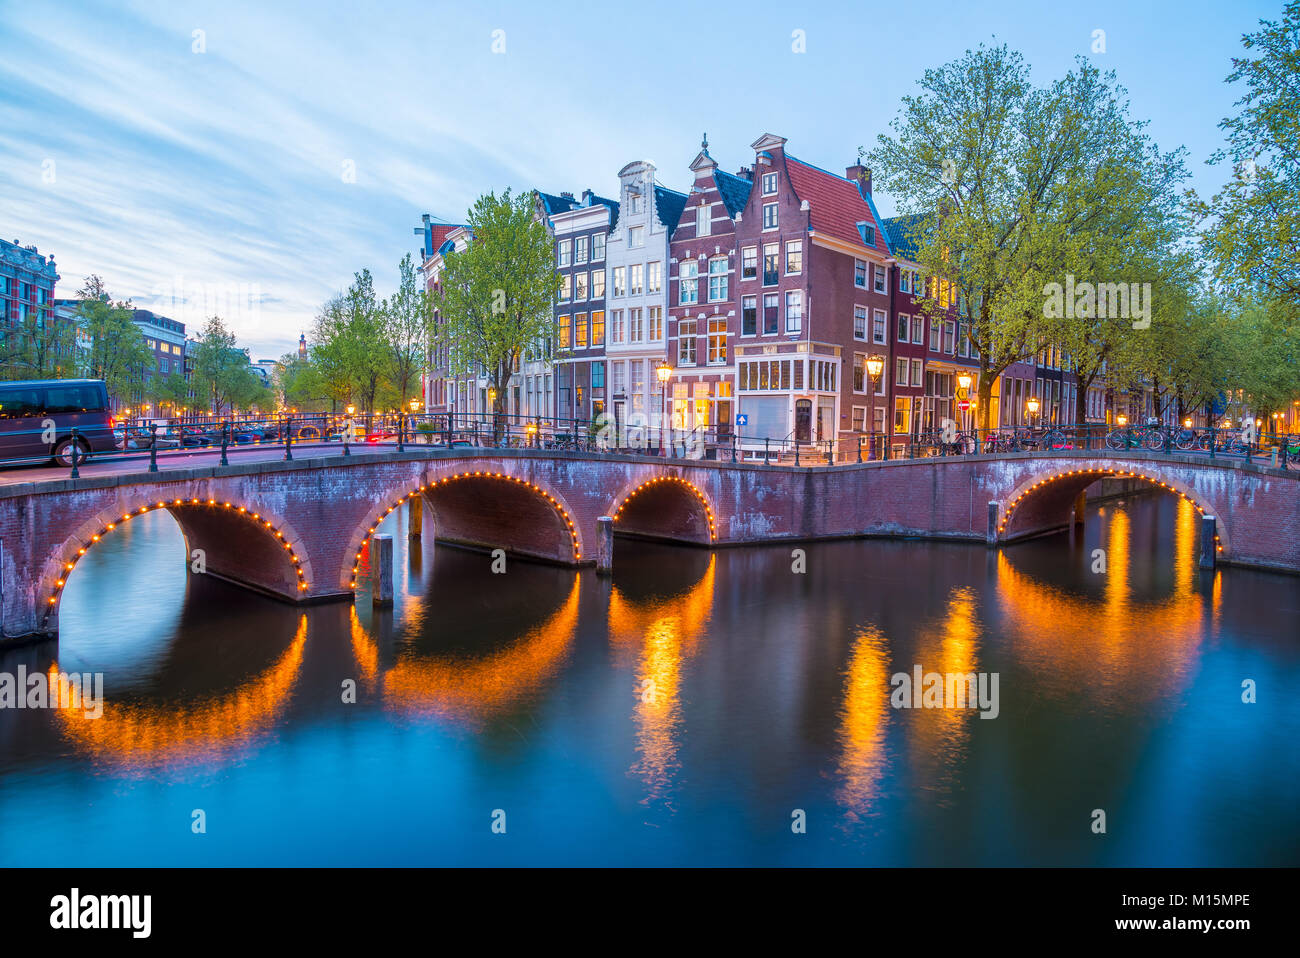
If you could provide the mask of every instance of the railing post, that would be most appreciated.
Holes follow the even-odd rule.
[[[794,442],[795,452],[795,466],[798,467],[800,466],[800,450],[799,443],[796,438]]]
[[[1209,427],[1209,456],[1212,461],[1216,458],[1217,435],[1217,431],[1215,427]]]
[[[228,466],[229,464],[227,452],[228,448],[229,434],[229,423],[223,422],[222,426],[221,443],[221,455],[220,466]]]
[[[71,444],[72,460],[70,478],[74,479],[79,478],[79,471],[78,467],[79,451],[78,428],[74,426],[71,430]]]
[[[151,424],[150,429],[151,438],[150,451],[150,465],[148,471],[152,473],[158,472],[157,459],[157,424]]]
[[[405,413],[398,415],[397,452],[404,452],[404,433]]]
[[[770,437],[765,437],[764,440],[765,445],[764,448],[764,464],[770,464]]]
[[[857,441],[857,462],[860,463],[863,461],[862,456],[862,436],[858,434]]]
[[[833,446],[834,440],[827,440],[827,448],[826,455],[827,465],[833,465]]]
[[[292,417],[286,414],[285,421],[285,461],[291,461],[293,457],[291,448],[292,442]]]

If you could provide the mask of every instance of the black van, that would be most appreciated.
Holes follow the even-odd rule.
[[[41,380],[0,382],[0,467],[26,462],[52,459],[70,467],[72,460],[72,428],[77,427],[81,460],[93,453],[115,452],[114,421],[110,411],[106,386],[102,380]]]

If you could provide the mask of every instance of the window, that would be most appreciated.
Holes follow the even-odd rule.
[[[763,285],[776,285],[779,280],[778,272],[779,268],[779,244],[766,244],[763,250]]]
[[[799,332],[802,327],[803,312],[802,307],[802,291],[793,290],[786,292],[786,333]]]
[[[726,363],[727,352],[726,347],[726,320],[722,318],[709,319],[708,326],[708,339],[707,343],[708,353],[708,365],[722,365]]]
[[[852,406],[852,430],[859,432],[866,432],[866,418],[867,408],[862,406]]]
[[[605,342],[605,316],[603,311],[593,311],[591,314],[591,342],[593,347],[603,346]]]
[[[905,358],[898,358],[896,361],[896,385],[900,386],[904,386],[908,385],[908,379],[909,361]]]
[[[654,342],[662,341],[664,336],[663,315],[662,307],[649,307],[649,321],[648,340]]]
[[[625,394],[626,390],[626,370],[624,361],[612,362],[612,392],[617,395]]]
[[[641,213],[643,206],[643,198],[639,190],[629,188],[626,201],[628,206],[629,213]]]
[[[593,389],[602,389],[604,386],[604,364],[600,362],[596,362],[591,364],[591,385]],[[594,329],[594,315],[593,317],[593,331]]]
[[[644,290],[644,264],[634,264],[629,267],[629,295],[634,296],[642,295]]]
[[[602,233],[592,235],[592,254],[591,258],[593,262],[604,260],[605,256],[606,235]]]
[[[566,349],[570,347],[571,339],[571,317],[565,316],[560,318],[558,329],[558,349]]]
[[[572,265],[572,245],[570,240],[562,240],[557,243],[558,251],[558,266],[562,268],[567,267]]]
[[[899,291],[905,293],[910,293],[911,289],[910,284],[911,271],[903,269],[899,273]]]
[[[777,191],[777,175],[774,173],[766,173],[762,175],[761,183],[762,187],[762,195],[766,196],[775,195]]]
[[[662,290],[662,263],[659,261],[653,261],[647,264],[647,272],[646,289],[647,293],[652,294],[660,293]]]
[[[757,334],[757,296],[750,295],[742,298],[742,323],[741,336],[753,336]]]
[[[861,288],[866,288],[867,284],[867,264],[861,260],[855,260],[854,285]]]
[[[798,240],[795,240],[786,242],[786,274],[796,274],[802,272],[802,241]]]
[[[574,301],[584,301],[588,299],[588,272],[580,272],[574,274]]]
[[[616,344],[622,344],[625,340],[624,310],[613,310],[610,315],[610,342]]]
[[[873,267],[874,273],[874,288],[875,292],[884,294],[887,290],[887,277],[886,270],[882,267],[877,265]]]
[[[587,317],[587,313],[577,313],[574,317],[574,342],[575,348],[582,349],[587,348],[588,342],[587,338],[588,332]]]
[[[944,324],[944,352],[952,355],[955,351],[955,322],[949,321]]]
[[[567,302],[571,300],[571,284],[572,278],[570,274],[563,274],[561,277],[561,283],[559,293],[559,303]]]
[[[628,309],[628,343],[638,343],[643,342],[644,338],[643,311],[641,308]]]
[[[679,305],[694,304],[698,302],[698,262],[693,259],[681,261],[679,268]]]
[[[708,298],[710,302],[725,301],[728,297],[728,271],[727,257],[723,256],[711,259],[708,264],[709,278]]]
[[[853,378],[853,390],[856,392],[865,392],[867,380],[866,359],[865,354],[859,353],[854,353]]]
[[[910,330],[910,317],[906,314],[900,313],[898,317],[897,328],[898,341],[904,343],[909,342]]]
[[[912,294],[915,296],[924,296],[924,287],[922,281],[921,274],[917,271],[912,271]]]
[[[941,343],[941,322],[937,319],[932,319],[931,323],[929,341],[929,350],[935,352],[939,352]]]
[[[580,237],[575,240],[575,250],[574,261],[577,266],[588,263],[588,237]]]
[[[707,204],[703,204],[696,209],[696,235],[699,236],[709,235],[711,231],[711,218],[712,220],[711,206]]]
[[[644,244],[644,227],[640,226],[629,227],[628,234],[628,242],[629,248],[641,248]]]
[[[776,334],[779,330],[778,322],[779,304],[779,294],[764,294],[763,301],[764,310],[763,321],[763,335],[769,335]]]
[[[612,268],[612,296],[619,297],[625,296],[627,292],[626,281],[626,268],[621,266]]]
[[[895,413],[894,432],[905,434],[910,432],[911,412],[911,397],[896,397],[895,404]]]
[[[697,321],[693,319],[682,319],[678,325],[678,366],[694,366],[696,362],[696,345]]]
[[[591,299],[603,299],[605,294],[605,269],[600,269],[591,271]]]
[[[873,315],[873,342],[877,344],[884,344],[887,340],[887,316],[886,311],[879,309],[875,309]]]
[[[923,316],[918,315],[914,315],[912,319],[912,344],[924,344],[924,335],[925,321]]]
[[[742,279],[752,279],[757,277],[757,247],[745,247],[742,252]]]
[[[860,306],[854,306],[853,334],[855,340],[866,341],[867,337],[867,311],[866,307]]]
[[[778,218],[777,216],[778,204],[772,203],[763,205],[762,226],[763,230],[776,229],[778,225]]]

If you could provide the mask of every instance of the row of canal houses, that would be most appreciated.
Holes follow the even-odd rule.
[[[952,419],[963,429],[974,424],[973,410],[959,408],[958,375],[969,373],[973,398],[980,370],[954,309],[946,322],[927,322],[916,306],[921,297],[949,295],[910,261],[907,218],[881,219],[873,199],[870,171],[858,164],[838,175],[790,155],[784,138],[767,133],[752,143],[753,163],[732,173],[721,169],[704,142],[689,167],[693,182],[685,193],[659,184],[655,164],[636,160],[619,171],[618,196],[534,193],[538,213],[551,232],[562,287],[555,307],[556,337],[520,364],[505,398],[510,414],[587,420],[611,416],[621,430],[648,424],[653,432],[666,415],[677,429],[702,428],[753,447],[766,439],[814,443],[874,434],[899,445]],[[994,382],[992,423],[1072,422],[1076,385],[1058,350],[1046,348],[1035,363],[1016,363]],[[442,354],[433,355],[425,402],[429,411],[479,415],[492,407],[485,378],[454,375]],[[430,222],[415,230],[424,238],[423,274],[435,291],[443,255],[471,241],[465,227]],[[1098,387],[1088,397],[1089,419],[1110,419],[1105,393]],[[885,365],[873,388],[866,361],[875,355]],[[1037,417],[1027,412],[1030,396],[1040,400]],[[670,366],[666,385],[656,372]]]

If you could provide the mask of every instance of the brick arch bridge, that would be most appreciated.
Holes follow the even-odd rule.
[[[707,546],[855,536],[909,536],[980,541],[995,545],[1068,526],[1079,491],[1106,475],[1134,479],[1181,494],[1217,521],[1221,561],[1300,573],[1300,474],[1257,465],[1148,453],[1020,454],[923,459],[808,468],[529,450],[414,450],[265,462],[0,485],[0,562],[4,637],[56,634],[61,590],[81,557],[124,524],[161,508],[175,516],[190,551],[202,550],[207,572],[291,602],[350,600],[361,550],[382,518],[412,497],[420,502],[436,538],[553,562],[583,566],[595,560],[598,516],[612,516],[616,532]]]

